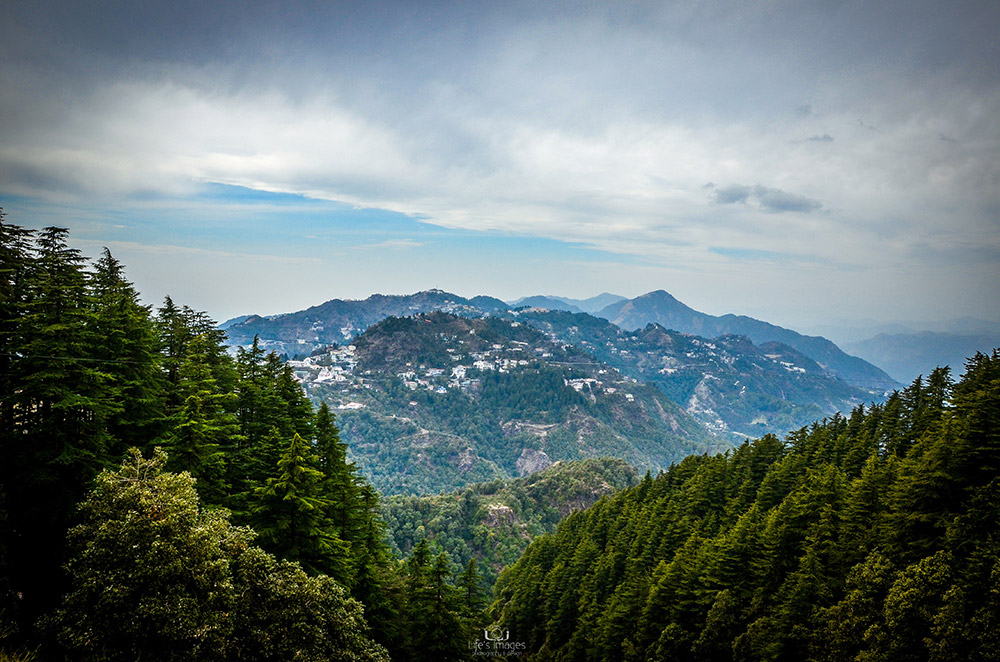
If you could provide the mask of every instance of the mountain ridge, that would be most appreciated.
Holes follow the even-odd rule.
[[[881,399],[878,392],[853,386],[835,376],[817,362],[790,346],[776,341],[755,344],[744,336],[730,334],[709,339],[668,329],[654,322],[634,331],[625,331],[608,320],[590,314],[545,310],[517,311],[516,319],[541,329],[554,339],[580,348],[626,375],[657,387],[717,435],[736,441],[769,433],[784,434],[823,417],[850,410],[864,402]]]
[[[552,295],[537,295],[520,298],[509,303],[513,307],[529,306],[534,307],[540,307],[571,312],[582,312],[593,313],[617,302],[628,299],[620,295],[605,292],[598,295],[584,299],[576,299]]]
[[[438,311],[407,317],[389,317],[368,329],[348,346],[320,351],[304,360],[288,361],[313,401],[326,401],[337,414],[343,440],[348,442],[353,460],[383,494],[426,494],[459,488],[472,483],[531,474],[557,461],[609,456],[622,458],[641,470],[659,471],[688,454],[729,447],[731,440],[715,438],[693,417],[657,388],[627,377],[576,348],[548,338],[542,331],[516,320],[495,317],[469,318]]]
[[[845,344],[845,349],[858,357],[885,367],[886,371],[904,383],[910,383],[920,375],[927,376],[936,367],[948,365],[956,375],[961,373],[966,359],[978,352],[987,352],[1000,344],[1000,332],[963,334],[946,332],[921,331],[910,333],[881,333],[871,338]]]
[[[727,314],[720,316],[710,315],[691,308],[663,290],[657,290],[632,299],[613,303],[594,314],[604,318],[625,329],[638,329],[653,321],[669,329],[709,338],[730,334],[744,335],[756,344],[777,341],[792,347],[818,362],[837,376],[854,385],[886,391],[897,388],[901,385],[883,370],[858,357],[850,356],[830,340],[817,336],[807,336],[792,330],[744,315]]]

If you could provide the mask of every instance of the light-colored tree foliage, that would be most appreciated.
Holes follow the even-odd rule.
[[[193,479],[186,473],[163,472],[164,453],[149,460],[133,449],[119,470],[102,472],[81,509],[81,523],[69,531],[71,556],[67,569],[72,586],[49,625],[71,660],[388,660],[385,650],[368,639],[360,603],[346,596],[344,589],[327,576],[309,577],[297,564],[279,560],[254,545],[252,530],[231,526],[225,510],[201,510]]]

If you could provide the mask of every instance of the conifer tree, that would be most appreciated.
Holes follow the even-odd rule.
[[[109,379],[92,353],[98,344],[88,290],[88,279],[82,254],[66,245],[67,230],[50,226],[38,233],[30,262],[20,268],[26,282],[17,288],[22,294],[14,334],[4,401],[14,436],[4,440],[8,450],[4,479],[12,530],[16,533],[8,549],[17,590],[25,595],[26,613],[37,616],[36,610],[55,601],[61,579],[57,571],[64,533],[73,508],[98,470],[109,460],[108,451],[112,442],[106,426],[116,408],[108,388]]]
[[[7,222],[2,208],[0,208],[0,393],[13,394],[16,384],[14,369],[18,356],[17,352],[21,343],[21,318],[25,315],[30,275],[34,262],[33,232]],[[12,466],[4,454],[10,450],[15,429],[15,418],[21,414],[10,397],[3,397],[0,401],[0,433],[3,437],[0,446],[0,462],[6,467]]]
[[[322,473],[316,466],[317,460],[309,444],[296,432],[278,461],[276,474],[254,490],[253,520],[260,535],[262,544],[281,558],[300,562],[307,570],[326,573],[343,583],[349,584],[349,546],[333,532],[326,514],[329,502],[322,490]]]
[[[266,355],[259,343],[259,338],[255,336],[252,346],[248,351],[238,347],[236,361],[238,374],[237,391],[238,397],[237,414],[243,436],[248,447],[252,448],[258,445],[270,431],[271,426],[267,416],[267,406],[266,402],[268,387],[264,370],[264,360]]]
[[[189,342],[187,355],[179,368],[177,392],[183,402],[168,420],[169,428],[164,436],[163,445],[169,454],[171,467],[190,472],[198,481],[199,494],[207,503],[220,505],[224,503],[229,492],[227,480],[226,459],[234,450],[239,440],[239,430],[235,417],[226,407],[234,399],[231,393],[220,392],[205,358],[209,342],[205,336],[197,336]]]
[[[483,592],[481,571],[479,570],[477,560],[473,557],[467,563],[462,573],[458,576],[456,585],[460,592],[462,603],[462,613],[468,618],[476,618],[486,605],[486,600]]]
[[[164,392],[156,332],[149,307],[140,304],[138,294],[131,283],[124,278],[124,266],[105,248],[103,255],[96,263],[89,283],[94,314],[94,332],[100,340],[94,348],[93,354],[107,376],[110,396],[113,402],[113,408],[107,425],[110,436],[117,442],[113,454],[118,455],[131,445],[147,445],[157,434],[157,422],[162,420]]]
[[[346,451],[347,445],[340,439],[334,416],[330,411],[327,403],[323,401],[316,413],[313,425],[315,432],[315,445],[319,468],[323,473],[326,493],[330,499],[329,517],[341,539],[352,542],[359,540],[363,535],[363,530],[366,526],[366,516],[361,499],[363,479],[359,476],[355,465],[347,460]]]

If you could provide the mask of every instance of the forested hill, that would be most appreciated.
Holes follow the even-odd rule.
[[[556,463],[544,470],[522,478],[481,483],[451,493],[426,496],[392,496],[383,501],[383,515],[387,525],[390,543],[399,556],[408,556],[422,539],[427,539],[448,553],[462,568],[475,558],[482,571],[485,585],[491,587],[501,569],[515,562],[534,537],[554,530],[559,521],[570,512],[590,506],[599,499],[638,482],[637,471],[621,459],[600,458]]]
[[[652,323],[634,331],[626,331],[603,318],[560,311],[528,310],[519,312],[516,319],[543,330],[559,341],[579,347],[631,377],[656,386],[717,435],[740,441],[770,433],[779,435],[835,413],[849,411],[859,404],[884,398],[881,391],[862,388],[843,380],[791,346],[776,342],[755,344],[743,336],[729,335],[709,339],[673,331]]]
[[[348,300],[334,299],[302,311],[267,317],[249,315],[226,322],[230,343],[236,345],[249,345],[258,335],[264,348],[293,356],[302,353],[308,353],[320,346],[348,341],[387,317],[401,317],[438,310],[475,317],[501,310],[506,310],[507,305],[501,300],[481,295],[470,299],[439,290],[428,290],[409,295],[390,295],[374,294],[364,300]]]
[[[304,361],[291,361],[312,400],[327,402],[337,413],[352,457],[382,494],[434,494],[481,482],[527,475],[558,461],[618,456],[644,471],[663,469],[688,454],[730,445],[710,436],[698,422],[656,388],[636,382],[574,347],[556,343],[529,325],[494,317],[474,319],[438,312],[403,318],[389,318],[370,328],[350,345],[320,353]]]
[[[780,440],[769,435],[722,455],[691,456],[661,475],[566,518],[553,535],[539,537],[498,581],[492,613],[497,625],[538,660],[824,660],[1000,660],[1000,351],[972,358],[961,381],[952,385],[947,369],[939,369],[879,405],[827,419]]]

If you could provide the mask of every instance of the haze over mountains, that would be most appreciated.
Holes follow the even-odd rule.
[[[602,294],[582,300],[556,296],[540,295],[526,297],[510,302],[512,307],[539,307],[557,310],[565,310],[569,312],[579,312],[596,313],[606,307],[628,299],[619,295],[607,293]]]
[[[708,338],[729,334],[745,336],[755,343],[780,342],[793,347],[814,360],[839,377],[857,386],[879,389],[892,389],[896,382],[882,370],[860,359],[848,355],[826,338],[805,336],[794,331],[746,316],[730,314],[719,316],[705,314],[688,307],[663,290],[658,290],[633,299],[613,303],[596,314],[626,329],[637,329],[653,321],[667,328]]]
[[[922,375],[926,377],[933,367],[950,365],[954,374],[961,374],[966,360],[978,352],[988,352],[991,348],[1000,346],[1000,327],[995,327],[992,331],[977,333],[963,333],[927,331],[903,333],[881,333],[871,338],[844,344],[844,348],[852,354],[883,367],[888,373],[901,382],[908,383]]]

